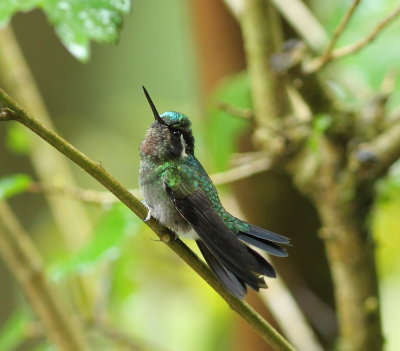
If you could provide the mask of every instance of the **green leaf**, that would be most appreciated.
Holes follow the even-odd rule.
[[[27,175],[23,174],[17,174],[1,178],[0,179],[0,200],[3,200],[9,198],[18,194],[25,191],[30,186],[32,182],[31,178]]]
[[[33,9],[35,7],[41,8],[45,13],[50,22],[54,25],[57,34],[62,42],[71,54],[77,58],[84,61],[89,58],[90,50],[90,40],[109,43],[116,41],[122,24],[122,14],[127,13],[130,9],[130,0],[124,0],[27,0],[2,0],[0,7],[0,24],[5,24],[16,11],[25,11]]]
[[[207,133],[207,137],[209,141],[209,146],[215,162],[216,170],[219,171],[226,169],[231,155],[236,150],[237,137],[240,132],[250,125],[249,121],[231,115],[214,106],[221,102],[225,103],[235,108],[242,109],[251,109],[250,89],[247,72],[242,72],[226,79],[220,84],[214,93],[212,107],[209,112],[211,125],[208,126]]]
[[[141,223],[140,219],[122,204],[116,204],[108,211],[104,215],[96,226],[94,232],[92,239],[85,247],[74,255],[59,263],[52,269],[51,274],[55,279],[60,279],[72,273],[81,272],[91,268],[101,260],[113,260],[120,256],[120,249],[124,238],[131,234],[136,232],[136,230]]]
[[[17,311],[12,314],[10,318],[6,321],[4,325],[0,330],[0,350],[5,351],[9,351],[14,350],[24,341],[25,337],[25,329],[29,319],[27,315],[22,309],[18,309]]]

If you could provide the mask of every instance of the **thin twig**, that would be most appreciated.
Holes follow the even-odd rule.
[[[53,288],[46,278],[42,261],[28,235],[21,226],[11,209],[5,202],[0,202],[0,255],[21,287],[39,318],[45,327],[44,330],[50,340],[62,351],[84,351],[89,349],[82,335],[82,329],[79,325],[79,321],[75,319],[58,298],[58,295],[53,292]]]
[[[225,171],[211,175],[211,178],[215,184],[219,185],[224,184],[231,183],[254,175],[265,171],[271,167],[272,161],[265,157],[264,158],[256,159],[249,162]]]
[[[78,165],[102,184],[139,217],[144,220],[147,214],[147,208],[100,165],[92,160],[55,133],[49,130],[36,120],[30,116],[11,99],[4,91],[0,90],[0,107],[7,107],[14,111],[14,119],[30,129]],[[225,289],[206,265],[180,240],[170,240],[176,235],[155,220],[150,220],[145,223],[179,256],[191,267],[223,298],[230,307],[244,318],[264,339],[268,343],[277,350],[294,350],[293,346],[253,309],[246,303],[234,297]]]
[[[323,57],[318,57],[311,61],[305,68],[305,73],[313,73],[319,70],[327,64],[332,61],[355,53],[359,51],[365,47],[373,41],[386,27],[389,24],[400,14],[400,5],[391,12],[382,20],[378,23],[370,33],[363,38],[357,42],[344,47],[333,50],[329,56],[323,59]]]
[[[52,195],[58,195],[67,197],[76,200],[82,201],[88,203],[100,205],[105,206],[115,203],[119,201],[111,192],[107,191],[99,191],[90,189],[76,188],[38,183],[34,181],[27,190],[33,193],[44,193]],[[129,191],[136,197],[140,197],[140,189],[134,189]]]
[[[250,120],[254,118],[254,113],[250,109],[240,108],[234,106],[225,102],[220,101],[217,105],[218,108],[223,111],[233,116],[248,120]]]
[[[352,4],[346,12],[338,26],[336,28],[330,41],[327,46],[327,47],[321,56],[321,65],[323,66],[325,62],[329,59],[338,39],[343,32],[346,28],[352,17],[355,11],[361,0],[353,0]]]
[[[253,121],[255,117],[255,115],[253,111],[249,109],[241,108],[239,108],[225,102],[219,102],[217,105],[218,108],[223,111],[235,117]],[[275,126],[270,123],[265,123],[265,127],[275,133],[282,134],[282,132],[281,128]]]
[[[98,191],[89,189],[75,188],[53,185],[43,184],[35,182],[29,186],[28,191],[34,193],[44,193],[54,195],[60,195],[89,203],[98,204],[105,206],[119,201],[111,192],[103,191]],[[252,176],[267,170],[271,166],[271,161],[264,157],[252,160],[245,164],[229,169],[225,171],[213,174],[210,177],[215,185],[220,185],[235,182]],[[130,191],[134,197],[141,197],[140,189],[131,189]]]

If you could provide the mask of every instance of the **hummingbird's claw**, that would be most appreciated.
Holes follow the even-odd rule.
[[[145,200],[143,200],[141,201],[143,205],[147,208],[148,212],[146,218],[145,216],[144,222],[146,222],[150,220],[151,218],[151,212],[152,208],[149,206]]]

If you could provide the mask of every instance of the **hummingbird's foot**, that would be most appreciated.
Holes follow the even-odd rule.
[[[143,220],[146,222],[150,220],[152,216],[151,215],[152,208],[147,204],[146,200],[143,200],[141,201],[143,205],[147,208],[148,212],[146,218]]]

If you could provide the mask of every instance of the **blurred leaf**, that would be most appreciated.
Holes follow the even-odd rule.
[[[393,275],[389,278],[381,279],[380,293],[382,297],[382,310],[384,318],[383,326],[385,338],[385,344],[384,351],[396,351],[400,350],[400,339],[399,335],[400,315],[400,304],[398,303],[400,288],[400,271],[398,270],[395,275]]]
[[[25,127],[24,127],[18,123],[9,123],[6,138],[6,146],[12,151],[18,154],[26,154],[28,151],[30,146]]]
[[[386,177],[382,178],[377,184],[377,190],[378,200],[380,203],[389,201],[394,200],[400,200],[400,159],[391,167]]]
[[[91,40],[110,43],[115,42],[118,38],[118,34],[122,24],[122,19],[121,15],[128,12],[130,8],[130,1],[127,0],[30,0],[2,0],[0,7],[0,24],[4,24],[8,22],[13,14],[19,11],[25,11],[33,9],[35,7],[41,8],[47,16],[50,22],[54,25],[56,32],[60,39],[72,55],[79,59],[84,61],[88,59],[90,50],[89,46]]]
[[[387,176],[379,181],[377,187],[377,201],[372,212],[374,237],[376,241],[378,266],[380,275],[386,278],[390,277],[396,277],[400,271],[400,262],[398,259],[398,249],[400,246],[400,237],[398,234],[400,230],[400,224],[398,218],[398,214],[400,210],[400,160],[391,167]]]
[[[0,330],[0,350],[5,351],[14,350],[24,341],[25,337],[25,329],[29,319],[27,315],[22,309],[18,309],[17,311],[12,314],[10,318],[6,321],[4,325]]]
[[[143,222],[122,204],[116,204],[108,211],[107,211],[96,226],[94,232],[92,239],[84,248],[62,262],[56,265],[52,270],[52,276],[56,279],[62,278],[69,274],[83,271],[90,268],[101,260],[113,260],[120,256],[120,247],[125,237],[135,232],[137,227]]]
[[[231,115],[214,106],[220,102],[225,103],[239,109],[250,109],[251,105],[250,90],[247,72],[242,72],[225,79],[216,90],[213,96],[212,103],[213,105],[209,112],[210,120],[210,125],[206,132],[212,154],[213,161],[217,171],[227,169],[230,156],[236,149],[237,135],[251,124],[242,118]]]
[[[28,175],[22,174],[18,174],[9,176],[0,178],[0,200],[3,200],[9,198],[18,194],[25,191],[29,187],[31,183],[31,179]]]
[[[35,347],[35,348],[30,351],[57,351],[57,350],[54,345],[49,345],[46,343],[44,343],[40,345]]]
[[[32,9],[36,6],[37,6],[38,0],[1,0],[0,3],[0,26],[4,26],[16,12],[21,11],[28,11]]]

